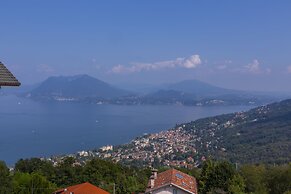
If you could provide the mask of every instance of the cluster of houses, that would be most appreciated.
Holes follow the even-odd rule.
[[[95,155],[100,158],[105,159],[109,158],[116,162],[125,163],[131,162],[134,163],[136,162],[143,166],[155,166],[153,165],[156,161],[163,166],[167,166],[188,168],[192,168],[199,165],[199,163],[202,159],[199,158],[197,150],[196,151],[197,145],[203,144],[202,139],[191,134],[184,130],[185,125],[181,126],[173,129],[143,136],[135,139],[129,143],[124,145],[118,146],[111,150],[105,150],[104,148],[100,151],[96,152]],[[179,157],[179,155],[183,155],[183,157]]]
[[[170,169],[160,173],[156,170],[152,170],[152,174],[149,178],[148,185],[144,193],[145,194],[197,194],[197,183],[195,178],[189,175],[175,169]],[[54,192],[53,194],[108,194],[110,193],[98,187],[87,182],[80,184],[60,189]]]

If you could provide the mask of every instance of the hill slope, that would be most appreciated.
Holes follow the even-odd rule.
[[[113,98],[128,95],[129,92],[116,88],[102,81],[87,75],[78,75],[74,76],[67,76],[51,77],[44,81],[41,85],[30,92],[31,96],[35,98],[46,98],[55,97],[76,98],[88,98],[92,97],[97,98]]]
[[[205,158],[226,159],[236,163],[261,163],[278,164],[291,162],[291,99],[252,109],[246,112],[240,112],[201,119],[179,125],[172,129],[158,133],[146,135],[137,138],[128,144],[117,146],[114,151],[110,153],[112,159],[127,164],[131,164],[141,166],[153,165],[154,166],[166,166],[170,165],[175,166],[196,166],[202,163]],[[108,153],[100,152],[97,156],[106,158]]]
[[[203,82],[196,80],[187,80],[180,82],[166,85],[161,89],[155,92],[150,93],[146,95],[141,98],[141,102],[146,103],[169,104],[175,104],[175,103],[187,105],[198,105],[202,106],[215,105],[260,105],[269,103],[278,100],[279,98],[274,96],[252,92],[241,91],[237,90],[227,89],[219,87]]]
[[[186,124],[184,128],[184,131],[194,136],[198,135],[202,140],[199,145],[195,145],[200,148],[201,153],[205,155],[211,155],[216,158],[227,158],[234,162],[249,162],[254,163],[259,162],[278,163],[291,161],[291,100],[286,100],[279,103],[275,103],[253,109],[247,112],[236,113],[218,116],[199,120]]]
[[[195,94],[199,96],[217,96],[221,95],[238,93],[242,93],[242,92],[235,90],[227,89],[215,86],[198,80],[185,80],[183,81],[171,84],[165,87],[170,90],[174,90],[177,91],[190,93]]]

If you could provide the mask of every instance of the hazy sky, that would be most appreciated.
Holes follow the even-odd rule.
[[[36,83],[43,80],[52,75],[63,75],[88,74],[111,83],[154,83],[173,82],[188,79],[197,79],[221,86],[231,88],[251,90],[282,90],[291,91],[291,0],[274,1],[262,0],[243,0],[239,1],[223,0],[202,1],[178,0],[134,0],[130,1],[90,0],[51,0],[47,1],[31,0],[1,0],[0,22],[1,26],[0,37],[0,59],[19,79],[24,84]]]

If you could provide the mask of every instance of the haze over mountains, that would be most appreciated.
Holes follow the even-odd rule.
[[[179,91],[184,92],[190,92],[194,94],[196,93],[197,95],[202,96],[214,96],[228,94],[238,93],[239,91],[228,89],[223,88],[215,86],[212,85],[198,80],[185,80],[183,81],[171,84],[170,84],[166,87],[171,90]]]
[[[51,77],[44,81],[37,87],[28,92],[27,96],[37,100],[41,100],[84,101],[92,103],[100,102],[98,103],[123,104],[169,104],[200,105],[245,105],[247,104],[252,105],[268,103],[280,99],[280,98],[269,95],[265,95],[253,92],[249,92],[227,89],[215,86],[196,80],[186,80],[181,82],[170,84],[165,84],[154,89],[153,92],[148,92],[139,90],[139,92],[122,89],[109,84],[93,77],[86,75],[78,75],[74,76],[67,76]]]
[[[40,86],[36,88],[31,91],[31,95],[34,97],[58,97],[79,98],[88,98],[92,97],[101,98],[114,98],[122,96],[129,95],[130,92],[117,88],[113,86],[95,78],[91,77],[87,75],[78,75],[74,76],[68,76],[50,77],[46,80],[40,84]]]

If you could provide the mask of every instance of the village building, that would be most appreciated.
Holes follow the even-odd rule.
[[[148,187],[146,190],[145,194],[197,194],[197,183],[195,178],[189,175],[175,169],[172,169],[159,173],[155,170],[152,171],[152,174],[148,183]]]

